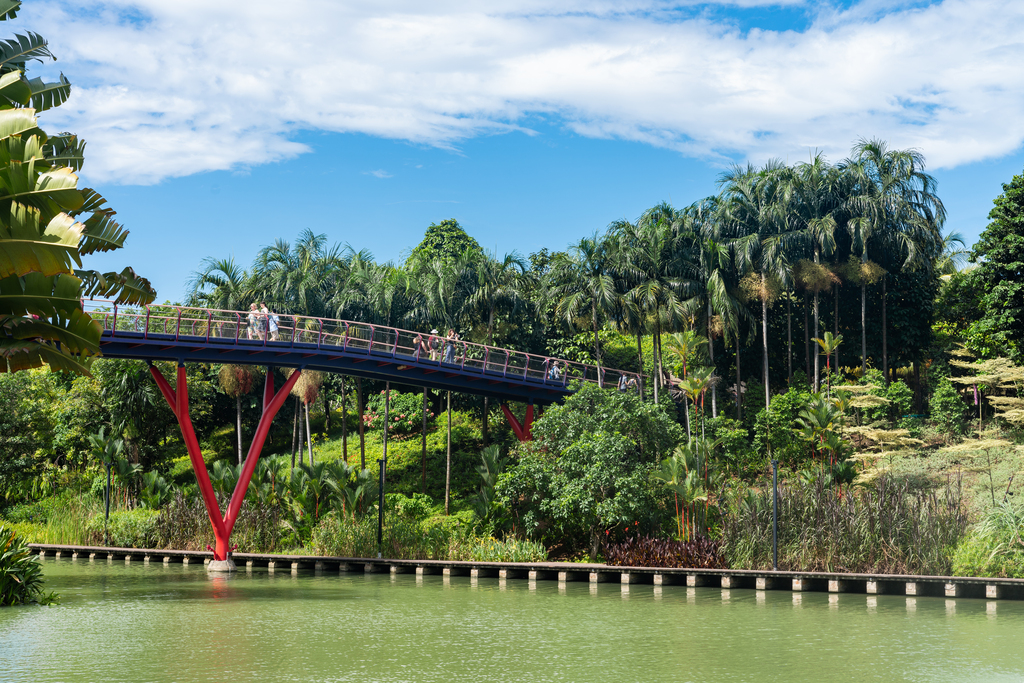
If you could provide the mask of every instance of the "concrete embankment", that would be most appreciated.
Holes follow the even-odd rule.
[[[990,599],[1024,600],[1024,579],[935,576],[861,574],[814,572],[609,566],[602,564],[560,563],[555,562],[529,563],[378,559],[276,554],[234,553],[232,557],[239,570],[257,567],[275,571],[355,572],[458,576],[543,581],[670,585],[804,592],[855,593]],[[212,552],[38,544],[29,545],[38,556],[77,560],[206,564],[212,560]]]

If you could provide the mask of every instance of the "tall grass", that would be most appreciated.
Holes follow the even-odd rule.
[[[950,480],[942,489],[923,492],[914,490],[906,483],[883,475],[872,488],[862,490],[830,487],[822,481],[786,484],[779,487],[779,569],[787,570],[946,575],[952,571],[952,553],[967,531],[968,521],[959,480]],[[767,488],[730,501],[722,522],[722,550],[732,568],[770,569],[772,565],[772,492]]]
[[[1024,505],[1012,502],[1001,502],[986,511],[976,526],[972,529],[973,533],[961,542],[953,558],[954,570],[959,574],[978,576],[992,576],[1016,578],[1024,578]]]
[[[418,559],[517,562],[544,561],[548,556],[542,544],[515,538],[501,539],[477,537],[468,526],[449,524],[425,524],[415,520],[392,517],[385,527],[380,551],[383,557],[394,559]],[[332,513],[322,519],[313,532],[312,549],[315,554],[348,557],[376,557],[378,552],[377,537],[377,519],[370,514],[360,519],[340,519]]]

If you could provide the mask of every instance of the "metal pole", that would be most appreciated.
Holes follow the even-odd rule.
[[[378,530],[378,558],[381,558],[382,540],[382,533],[384,518],[384,510],[387,454],[389,423],[390,391],[390,382],[386,382],[385,399],[385,418],[383,438],[383,457],[377,461],[380,469],[379,476]]]
[[[379,489],[378,512],[378,531],[377,535],[378,551],[378,560],[382,556],[381,552],[382,546],[382,533],[384,518],[384,459],[378,459],[377,461],[379,468]]]
[[[773,458],[771,462],[773,473],[773,539],[772,543],[773,547],[773,570],[778,570],[778,549],[777,545],[778,517],[778,497],[777,480],[778,460]]]
[[[106,463],[107,474],[107,478],[105,494],[105,512],[104,535],[104,545],[109,547],[108,526],[110,506],[111,471],[111,467],[112,463]]]

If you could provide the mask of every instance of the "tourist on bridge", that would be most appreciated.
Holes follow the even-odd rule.
[[[618,391],[624,393],[629,389],[627,377],[625,374],[621,374],[618,384]]]
[[[548,373],[548,379],[552,380],[556,380],[560,379],[561,375],[560,366],[558,360],[552,362],[549,368]]]
[[[424,339],[423,335],[418,333],[413,341],[414,351],[415,358],[418,360],[424,356],[430,354],[430,348],[428,342]]]
[[[428,342],[430,360],[437,361],[438,359],[440,343],[438,336],[438,329],[431,329],[431,335]]]
[[[445,339],[446,343],[444,351],[444,363],[454,364],[455,360],[455,344],[459,341],[459,337],[453,329],[449,329]]]
[[[247,328],[247,337],[251,340],[259,337],[259,321],[261,316],[256,303],[254,301],[250,306],[247,318],[248,325]]]
[[[279,336],[279,318],[277,314],[270,312],[265,302],[262,302],[262,311],[271,341],[277,341]]]

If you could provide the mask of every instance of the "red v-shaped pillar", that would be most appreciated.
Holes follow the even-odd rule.
[[[501,403],[501,407],[515,435],[521,441],[532,441],[532,425],[534,417],[534,407],[532,402],[528,404],[523,424],[521,424],[505,403]]]
[[[178,364],[176,389],[172,389],[161,371],[151,364],[149,368],[160,390],[178,421],[187,450],[214,532],[215,539],[214,560],[227,560],[229,549],[229,539],[272,422],[301,373],[301,369],[293,372],[279,391],[274,392],[273,371],[268,367],[263,402],[263,412],[227,510],[223,517],[213,490],[199,444],[190,419],[186,373],[183,364]]]

